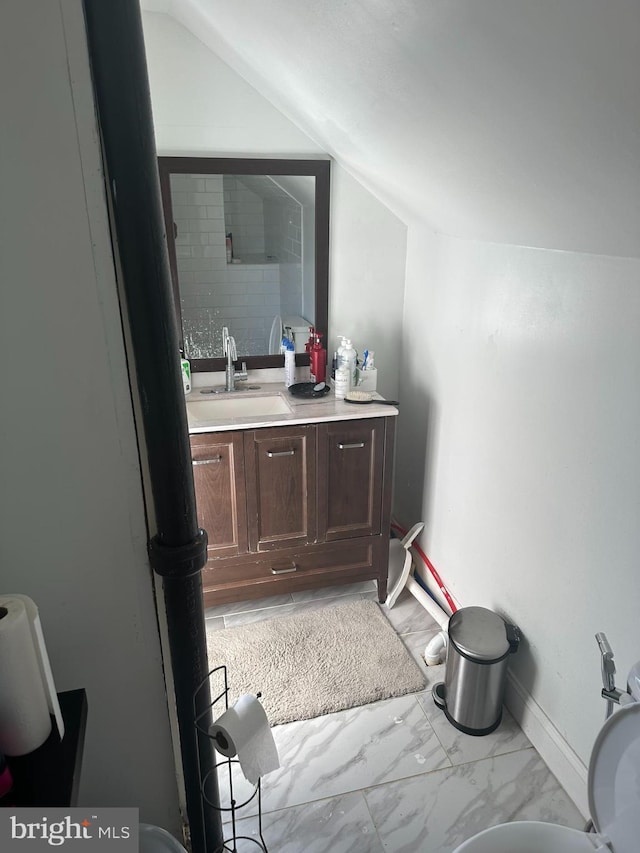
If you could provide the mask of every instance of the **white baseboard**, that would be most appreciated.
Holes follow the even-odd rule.
[[[506,686],[505,701],[506,706],[554,775],[585,818],[589,819],[589,811],[587,795],[587,768],[562,736],[542,709],[512,673],[508,673]]]

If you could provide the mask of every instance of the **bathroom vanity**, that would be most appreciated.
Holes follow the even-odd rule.
[[[386,598],[390,520],[393,450],[396,408],[388,405],[351,405],[330,395],[322,399],[300,400],[290,397],[280,384],[275,390],[262,385],[261,394],[245,398],[245,392],[216,396],[209,406],[197,405],[205,398],[195,388],[187,402],[194,478],[199,525],[208,533],[208,562],[202,573],[205,608],[213,605],[336,584],[376,579],[380,602]],[[247,412],[252,406],[248,399],[255,401],[255,416]]]

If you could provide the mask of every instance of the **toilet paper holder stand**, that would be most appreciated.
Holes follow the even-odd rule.
[[[262,822],[261,779],[258,780],[251,793],[243,802],[237,803],[234,796],[233,765],[239,763],[238,758],[219,756],[221,760],[217,762],[203,775],[200,759],[200,749],[197,753],[201,795],[204,807],[208,807],[222,813],[230,813],[232,835],[223,841],[223,850],[235,851],[237,842],[241,840],[253,842],[260,850],[269,853],[263,837]],[[216,706],[224,702],[224,711],[229,709],[229,687],[227,667],[223,665],[209,671],[193,694],[194,722],[197,738],[205,737],[214,749],[215,737],[208,732],[211,713]],[[215,804],[208,797],[206,791],[212,776],[217,773],[219,767],[225,767],[228,775],[229,795],[229,806]],[[257,806],[258,834],[259,838],[237,834],[238,812],[251,803],[257,796]],[[223,690],[211,700],[211,679],[217,675],[222,678]],[[206,688],[208,692],[208,700],[203,708],[198,711]],[[256,694],[260,699],[261,693]]]

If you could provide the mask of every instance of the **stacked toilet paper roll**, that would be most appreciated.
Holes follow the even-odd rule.
[[[24,755],[38,748],[48,737],[52,728],[50,715],[54,715],[60,738],[64,733],[64,728],[43,635],[37,607],[28,596],[13,594],[0,596],[0,752],[10,756]]]
[[[244,694],[209,727],[209,734],[213,737],[216,750],[226,757],[238,757],[242,771],[248,781],[255,785],[260,777],[280,767],[277,748],[263,707],[256,696],[249,694]]]

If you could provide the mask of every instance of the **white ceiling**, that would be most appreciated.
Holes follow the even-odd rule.
[[[419,219],[441,232],[485,241],[640,257],[640,2],[634,0],[374,0],[143,0],[143,8],[172,14],[409,223]]]

